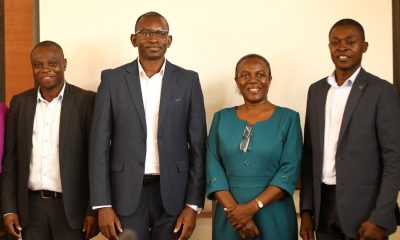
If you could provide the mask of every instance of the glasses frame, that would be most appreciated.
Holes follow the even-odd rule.
[[[245,153],[248,151],[249,151],[249,145],[251,138],[253,126],[249,126],[247,124],[245,128],[243,131],[243,139],[240,143],[239,147],[240,151],[241,151]]]
[[[169,31],[159,30],[156,31],[146,30],[143,29],[136,32],[135,31],[135,35],[137,35],[139,34],[142,39],[149,39],[154,36],[158,39],[166,39],[169,35]]]

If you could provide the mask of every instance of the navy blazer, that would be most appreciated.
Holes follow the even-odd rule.
[[[400,107],[399,98],[393,85],[361,69],[354,82],[346,104],[340,131],[336,155],[336,186],[338,214],[342,229],[347,236],[357,237],[361,223],[369,219],[376,224],[386,228],[386,236],[396,230],[397,197],[400,184]],[[304,149],[302,167],[302,185],[300,197],[300,204],[301,210],[313,210],[316,226],[318,228],[321,200],[321,181],[323,158],[325,118],[325,107],[327,94],[330,87],[325,77],[310,86],[308,94],[304,139]]]
[[[94,92],[84,90],[70,84],[66,83],[61,108],[59,135],[59,153],[61,184],[63,192],[63,200],[67,221],[72,229],[78,229],[83,227],[83,222],[86,214],[93,214],[89,207],[88,150],[90,124],[92,115],[95,95]],[[17,95],[12,98],[6,124],[5,147],[5,155],[3,163],[3,170],[1,190],[2,213],[14,213],[18,214],[22,227],[25,227],[28,221],[28,188],[29,168],[31,159],[33,127],[37,101],[38,88],[34,88]]]
[[[91,202],[92,206],[112,205],[118,215],[131,215],[137,207],[142,189],[146,150],[146,123],[138,69],[138,60],[117,68],[103,71],[101,75],[101,81],[96,98],[90,142],[90,182]],[[175,215],[180,213],[185,204],[193,204],[202,207],[204,203],[205,193],[205,150],[206,128],[204,103],[198,76],[195,72],[183,69],[167,61],[162,84],[158,125],[158,146],[160,166],[160,182],[163,205],[168,214]]]

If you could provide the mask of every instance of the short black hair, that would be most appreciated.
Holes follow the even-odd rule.
[[[55,48],[60,51],[60,52],[62,56],[63,59],[64,57],[64,55],[62,47],[57,43],[53,41],[47,40],[40,42],[36,45],[35,46],[32,50],[31,53],[31,57],[32,55],[32,54],[37,48],[42,47],[51,47]]]
[[[157,17],[161,18],[166,22],[167,26],[167,30],[169,31],[169,26],[168,22],[165,18],[165,17],[158,13],[153,11],[145,13],[140,16],[139,17],[136,22],[135,25],[135,32],[139,31],[138,30],[137,28],[138,24],[142,18],[147,17]]]
[[[337,21],[333,26],[332,26],[329,32],[329,35],[335,27],[340,26],[348,26],[348,25],[356,27],[360,32],[362,36],[363,41],[365,41],[365,34],[363,26],[360,23],[353,19],[347,18]]]
[[[272,74],[270,65],[266,58],[258,54],[248,54],[239,59],[239,60],[236,65],[235,70],[235,79],[237,79],[238,72],[238,68],[241,63],[245,60],[251,58],[256,58],[261,60],[265,63],[268,68],[268,72],[270,79],[272,76]]]

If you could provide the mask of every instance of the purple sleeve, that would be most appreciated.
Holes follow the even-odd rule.
[[[5,104],[1,103],[0,104],[0,174],[2,171],[2,163],[4,151],[4,144],[5,126],[7,112],[7,108]]]

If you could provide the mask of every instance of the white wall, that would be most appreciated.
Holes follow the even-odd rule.
[[[392,43],[391,0],[337,0],[333,1],[317,0],[251,0],[247,1],[231,0],[203,0],[199,1],[187,0],[113,0],[40,0],[40,40],[54,40],[63,47],[68,63],[66,77],[69,82],[88,89],[96,90],[99,83],[101,70],[116,67],[137,58],[137,49],[133,48],[129,39],[138,16],[148,11],[156,11],[164,15],[169,22],[173,41],[166,57],[172,62],[183,67],[199,72],[205,98],[208,125],[214,112],[223,107],[242,104],[242,99],[236,90],[233,78],[235,65],[238,59],[247,53],[257,53],[263,55],[270,61],[273,75],[269,98],[275,104],[292,108],[300,112],[303,122],[305,109],[307,89],[310,84],[330,73],[333,69],[328,49],[328,30],[338,19],[350,17],[358,20],[365,28],[369,49],[364,56],[363,65],[366,69],[392,82]]]

